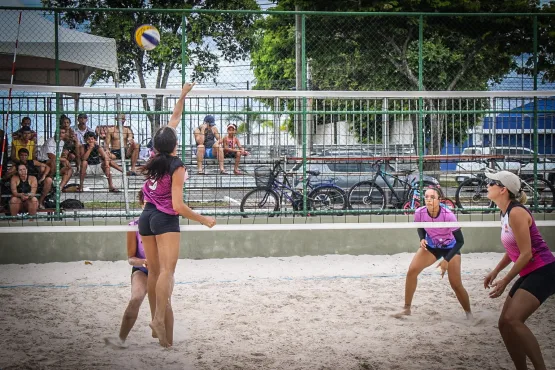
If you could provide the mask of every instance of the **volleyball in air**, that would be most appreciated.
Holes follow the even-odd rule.
[[[142,25],[136,29],[135,34],[135,40],[138,46],[144,50],[148,51],[152,50],[159,44],[160,40],[160,36],[159,32],[155,26],[149,25]]]

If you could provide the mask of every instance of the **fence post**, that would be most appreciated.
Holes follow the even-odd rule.
[[[421,190],[423,187],[423,158],[425,145],[424,144],[423,119],[424,109],[424,102],[422,97],[420,95],[419,99],[418,126],[418,136],[419,140],[416,142],[419,142],[419,161],[418,165],[419,171],[419,186]],[[418,62],[419,66],[418,77],[418,87],[419,91],[423,91],[423,26],[424,18],[422,13],[419,18],[419,32],[418,55]],[[420,193],[423,193],[422,189]]]
[[[56,93],[56,100],[55,111],[56,115],[55,126],[56,158],[55,180],[54,182],[56,186],[56,202],[55,219],[60,221],[60,195],[61,191],[60,184],[60,153],[59,149],[60,143],[60,129],[59,125],[60,113],[60,93]],[[55,80],[56,86],[60,86],[60,73],[59,50],[59,13],[56,9],[54,16],[55,38]]]
[[[538,185],[537,181],[538,177],[537,169],[538,157],[538,100],[537,96],[534,96],[533,127],[533,151],[534,149],[533,157],[534,165],[533,163],[534,186],[534,197],[533,202],[535,211],[538,212]],[[534,15],[533,20],[533,90],[537,92],[538,74],[537,66],[538,62],[538,17]],[[553,205],[549,205],[550,208]]]

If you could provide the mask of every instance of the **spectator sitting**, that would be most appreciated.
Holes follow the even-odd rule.
[[[11,215],[15,216],[23,211],[28,213],[30,215],[35,215],[37,211],[38,202],[35,196],[37,189],[37,179],[33,176],[28,176],[27,167],[23,164],[17,164],[17,174],[11,178],[10,184],[12,195],[9,206]]]
[[[22,134],[21,130],[23,127],[27,127],[31,128],[31,121],[30,117],[27,117],[27,116],[22,118],[20,125],[20,129],[14,132],[12,135],[13,140],[22,138],[21,137],[21,133]],[[31,135],[31,140],[35,141],[36,144],[38,141],[37,133],[35,131],[31,130],[32,136]]]
[[[121,114],[115,117],[116,123],[107,130],[105,143],[110,152],[111,159],[122,159],[121,152],[122,140],[125,148],[125,158],[131,158],[131,169],[127,175],[136,176],[136,164],[139,157],[140,145],[134,141],[134,135],[130,126],[124,126],[126,119],[125,114]],[[123,135],[123,140],[120,139],[120,133],[118,124],[121,120]],[[121,168],[118,168],[111,166],[121,171]]]
[[[80,175],[80,183],[79,192],[83,191],[83,184],[85,175],[91,175],[95,176],[105,174],[107,178],[110,192],[119,192],[119,190],[114,187],[112,182],[112,178],[110,170],[110,157],[105,152],[96,142],[97,138],[95,132],[87,132],[84,136],[86,143],[81,148],[81,155],[82,161]]]
[[[56,142],[54,137],[50,137],[37,152],[37,160],[49,166],[50,170],[50,177],[54,178],[56,171]],[[68,135],[66,129],[60,129],[60,140],[58,149],[60,157],[60,174],[62,178],[60,185],[61,189],[67,184],[73,174],[73,170],[70,165],[68,159],[64,156],[65,154],[63,149]]]
[[[80,145],[82,145],[86,144],[86,139],[85,141],[84,135],[88,132],[93,132],[93,130],[88,127],[87,124],[88,118],[87,114],[78,114],[78,123],[74,130],[75,132]]]
[[[52,178],[48,176],[50,170],[49,166],[36,160],[29,159],[29,152],[25,147],[18,150],[19,162],[10,169],[4,178],[6,181],[17,174],[17,165],[22,164],[26,165],[28,176],[34,176],[37,180],[37,192],[41,193],[39,200],[39,208],[44,209],[44,201],[46,197],[50,192],[52,188]]]
[[[215,124],[215,118],[211,115],[207,115],[204,119],[204,123],[194,130],[194,134],[197,147],[196,153],[197,157],[197,166],[198,174],[204,174],[203,163],[203,158],[214,158],[218,159],[220,174],[226,174],[224,167],[224,160],[223,151],[219,144],[220,136]]]
[[[60,129],[65,129],[67,132],[67,138],[65,141],[63,149],[64,151],[64,155],[68,160],[70,162],[75,162],[77,168],[77,172],[79,172],[79,168],[81,164],[80,155],[80,144],[76,134],[71,127],[71,119],[63,114],[60,118]]]
[[[239,171],[239,167],[241,156],[245,156],[249,155],[249,152],[245,151],[241,146],[240,142],[236,136],[237,126],[234,124],[229,124],[227,127],[227,134],[222,140],[223,144],[224,156],[226,158],[235,158],[234,171],[234,175],[239,175],[243,174]]]
[[[23,126],[19,131],[18,139],[14,139],[12,143],[11,154],[11,160],[16,164],[19,160],[18,153],[20,149],[24,148],[28,150],[29,156],[31,160],[36,159],[36,145],[35,141],[31,139],[32,137],[32,130],[27,126]]]

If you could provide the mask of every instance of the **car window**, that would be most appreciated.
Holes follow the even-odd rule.
[[[476,154],[481,155],[482,153],[482,152],[481,148],[465,148],[463,152],[464,155],[471,155]]]
[[[338,172],[361,172],[361,164],[359,163],[329,163],[328,166],[329,167],[331,171]]]

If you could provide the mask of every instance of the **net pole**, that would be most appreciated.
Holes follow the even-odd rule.
[[[12,65],[11,75],[10,80],[10,86],[8,92],[8,101],[3,130],[2,146],[0,156],[0,174],[2,173],[4,164],[3,162],[4,156],[7,146],[7,141],[8,137],[7,132],[10,110],[11,110],[12,98],[13,85],[15,72],[17,56],[18,44],[21,22],[22,16],[22,11],[20,11],[18,18],[18,24],[16,37],[14,49],[14,55]]]
[[[122,178],[124,190],[124,194],[125,212],[128,217],[129,214],[129,204],[128,183],[125,148],[124,146],[128,143],[124,143],[123,128],[123,121],[121,118],[122,113],[121,100],[121,96],[118,92],[116,95],[116,122],[117,128],[119,132],[120,144],[120,155],[122,159]],[[119,87],[119,73],[120,72],[116,71],[114,81],[116,89]],[[107,143],[107,149],[110,149],[111,143]],[[107,171],[111,171],[110,166]],[[105,154],[109,156],[109,153]],[[111,181],[114,181],[113,177]]]

